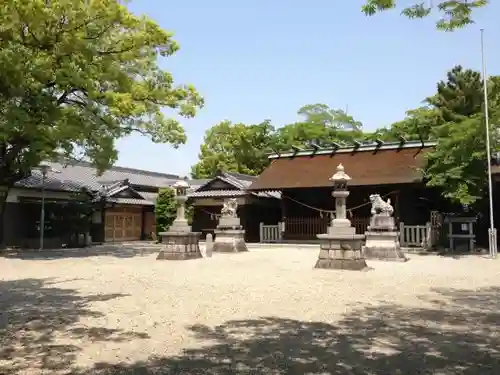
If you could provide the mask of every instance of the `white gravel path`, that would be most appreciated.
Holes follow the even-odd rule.
[[[115,373],[144,374],[136,368],[124,370],[130,364],[150,360],[142,370],[157,371],[163,366],[165,373],[204,373],[208,374],[243,373],[399,374],[402,368],[400,355],[409,356],[420,353],[408,366],[431,368],[434,374],[457,374],[476,366],[462,355],[480,349],[475,355],[487,356],[488,370],[498,360],[500,313],[500,261],[473,256],[457,259],[432,256],[414,256],[406,263],[368,262],[373,270],[366,272],[313,270],[318,251],[311,249],[276,248],[272,249],[254,249],[244,254],[214,254],[213,258],[185,261],[155,261],[155,255],[120,258],[109,256],[40,260],[0,259],[1,280],[0,299],[4,326],[1,332],[0,374],[77,374],[102,363],[124,365],[114,368]],[[453,341],[470,333],[468,348],[449,350],[439,337]],[[199,369],[182,371],[170,368],[173,362],[182,367],[191,364]],[[283,351],[281,360],[277,360],[271,352]],[[224,362],[222,356],[232,357],[232,365]],[[191,361],[186,361],[185,350],[190,350]],[[491,373],[483,368],[477,368],[481,375]],[[150,357],[161,357],[163,362],[154,362]],[[256,353],[259,348],[269,354]],[[418,373],[406,369],[404,374]]]

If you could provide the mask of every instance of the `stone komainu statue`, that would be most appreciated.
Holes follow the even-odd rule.
[[[237,217],[237,213],[238,203],[236,198],[232,198],[223,203],[223,207],[221,210],[221,215],[224,217]]]
[[[394,210],[391,204],[390,203],[390,199],[388,199],[386,203],[382,198],[381,198],[379,194],[372,194],[369,198],[372,205],[371,210],[371,214],[373,215],[380,214],[384,214],[391,217],[394,212]]]

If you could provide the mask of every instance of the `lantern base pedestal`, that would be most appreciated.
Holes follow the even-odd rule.
[[[365,236],[357,234],[349,234],[345,233],[347,228],[342,228],[344,233],[340,234],[335,234],[335,228],[328,228],[329,233],[316,235],[320,242],[320,252],[316,263],[315,268],[324,269],[349,270],[369,270],[362,253],[362,247]],[[348,228],[354,232],[355,228]]]
[[[203,258],[199,246],[199,240],[202,233],[196,232],[176,232],[170,231],[168,232],[162,232],[158,234],[162,238],[162,242],[164,249],[160,251],[156,259],[159,260],[185,260]]]

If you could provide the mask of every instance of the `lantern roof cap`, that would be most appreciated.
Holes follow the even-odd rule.
[[[345,173],[344,165],[340,164],[337,167],[336,173],[328,180],[335,182],[338,181],[347,181],[351,179],[351,177]]]
[[[178,180],[173,186],[173,188],[189,188],[190,186],[187,181],[183,180]]]

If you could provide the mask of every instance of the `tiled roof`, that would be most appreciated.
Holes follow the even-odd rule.
[[[255,176],[246,175],[232,172],[221,172],[213,179],[207,180],[206,183],[200,186],[197,191],[192,191],[187,194],[189,198],[223,197],[239,197],[248,195],[252,195],[264,198],[268,198],[281,199],[281,192],[250,192],[246,189],[258,178]],[[219,179],[236,189],[223,189],[199,190],[215,179]]]
[[[188,193],[191,193],[198,190],[198,189],[206,184],[211,181],[213,180],[211,179],[190,179],[192,180],[187,180],[187,181],[190,186],[189,190],[188,188]]]
[[[73,186],[81,186],[93,191],[99,191],[102,185],[107,185],[128,179],[131,185],[148,186],[161,188],[170,186],[182,177],[177,176],[177,175],[147,171],[116,166],[106,171],[99,177],[96,170],[89,162],[72,162],[68,164],[53,162],[47,163],[51,168],[48,173],[45,188],[55,190],[71,190]],[[41,187],[41,172],[35,169],[32,176],[17,183],[17,187],[34,188]]]
[[[49,172],[45,179],[44,186],[46,190],[58,191],[79,192],[83,189],[88,187],[80,181],[76,181],[68,179],[57,177]],[[16,183],[15,186],[18,187],[36,189],[41,189],[42,187],[43,179],[41,171],[37,170],[34,170],[31,176]]]
[[[130,198],[108,198],[107,201],[109,202],[121,204],[129,205],[133,205],[152,206],[156,203],[148,200],[146,200]]]
[[[317,154],[312,154],[275,158],[267,168],[251,186],[249,190],[254,191],[280,190],[290,188],[325,187],[331,186],[329,179],[335,172],[337,166],[342,163],[346,172],[351,178],[349,184],[354,186],[365,185],[375,185],[408,183],[421,181],[422,175],[417,169],[424,166],[424,154],[433,147],[414,147],[395,148],[378,150],[370,149],[345,152],[333,152]]]
[[[249,194],[245,191],[237,190],[210,190],[206,191],[196,191],[188,194],[189,199],[190,198],[198,198],[219,197],[239,197],[248,195]]]

